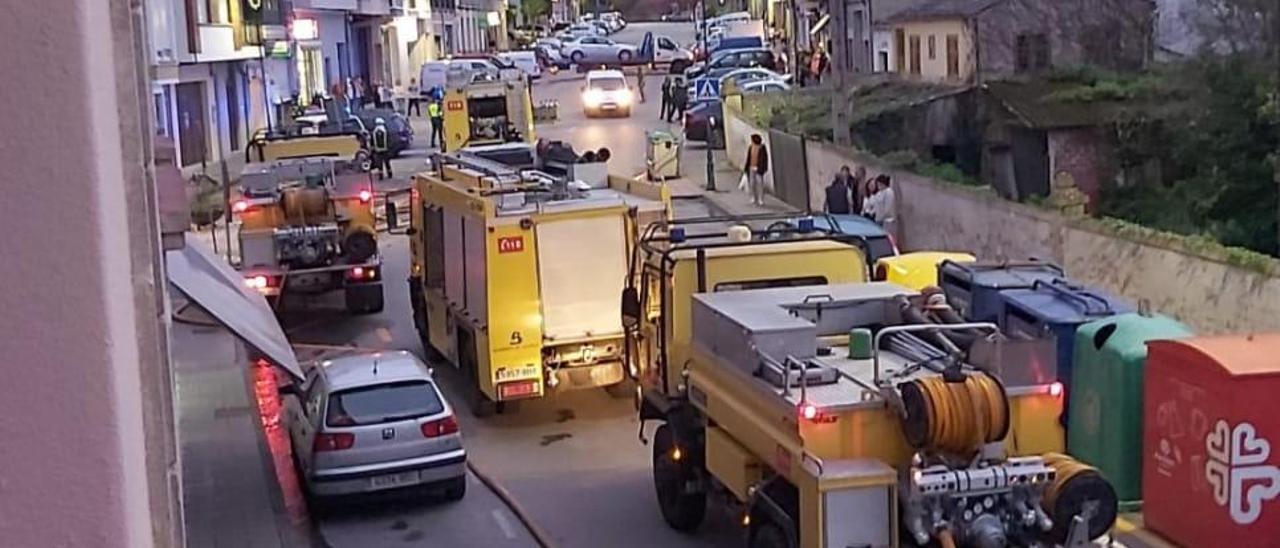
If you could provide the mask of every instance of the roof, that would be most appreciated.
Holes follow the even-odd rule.
[[[860,252],[857,247],[834,240],[825,238],[804,241],[784,240],[778,242],[745,244],[740,246],[718,247],[704,248],[708,258],[734,256],[763,255],[776,255],[782,253],[798,253],[832,251],[845,251]],[[672,253],[673,258],[679,260],[696,258],[697,246],[680,249]]]
[[[971,17],[1005,0],[929,0],[897,12],[884,20],[888,22],[903,22]]]
[[[1261,334],[1238,334],[1196,337],[1184,339],[1152,341],[1148,344],[1153,347],[1166,346],[1190,357],[1211,361],[1233,376],[1280,375],[1280,362],[1275,356],[1280,353],[1280,333],[1265,333]]]
[[[428,368],[408,351],[396,351],[353,354],[323,361],[320,365],[324,370],[330,387],[335,390],[403,380],[429,380],[431,376]],[[374,366],[376,362],[376,375]]]
[[[1077,82],[1057,82],[1039,79],[1031,81],[1017,81],[1013,80],[993,81],[984,84],[984,90],[1029,128],[1042,129],[1055,129],[1104,125],[1120,120],[1137,112],[1150,116],[1162,117],[1179,108],[1181,101],[1172,100],[1168,97],[1155,97],[1148,99],[1106,100],[1072,100],[1064,98],[1081,88]]]
[[[827,215],[818,215],[813,217],[815,227],[825,230],[834,230],[842,234],[869,238],[886,237],[887,235],[883,227],[874,221],[860,215],[846,214],[831,214]],[[835,228],[828,225],[828,217],[835,221]]]

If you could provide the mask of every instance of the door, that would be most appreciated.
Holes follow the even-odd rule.
[[[948,35],[946,38],[946,51],[947,75],[949,79],[959,79],[959,58],[958,35]]]
[[[179,144],[183,167],[206,162],[205,97],[203,85],[200,81],[177,84],[177,100]]]
[[[895,29],[894,34],[894,51],[896,55],[895,72],[902,74],[906,72],[906,48],[905,31],[902,29]]]
[[[912,35],[909,40],[909,50],[910,74],[917,76],[921,74],[922,56],[920,38],[918,35]]]
[[[238,71],[230,70],[225,82],[226,106],[225,104],[228,131],[231,150],[239,150],[241,145],[241,131],[242,123],[241,119],[242,113],[240,92],[244,87],[240,83],[241,77]]]

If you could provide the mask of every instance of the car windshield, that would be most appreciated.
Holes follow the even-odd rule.
[[[363,387],[337,392],[330,396],[326,419],[327,426],[359,426],[414,419],[443,412],[443,404],[431,383],[423,381],[408,381]]]
[[[592,79],[590,85],[591,88],[606,91],[614,91],[626,88],[625,82],[622,78],[610,77],[604,77],[602,78]]]

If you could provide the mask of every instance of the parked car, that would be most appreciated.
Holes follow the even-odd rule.
[[[718,101],[708,101],[695,104],[689,109],[685,111],[683,122],[684,135],[686,140],[695,141],[709,141],[711,136],[710,132],[711,128],[710,121],[713,117],[719,121],[723,121],[723,112],[722,103]],[[722,122],[717,122],[716,136],[722,135],[723,127]]]
[[[618,32],[626,27],[626,23],[619,12],[609,12],[601,15],[601,20],[611,28],[612,32]]]
[[[588,36],[565,44],[560,53],[576,64],[592,64],[625,63],[638,55],[638,48],[632,45],[619,43],[604,37],[594,36]]]
[[[898,255],[899,251],[891,235],[886,232],[883,227],[875,222],[860,215],[850,214],[831,214],[827,215],[814,215],[814,223],[816,228],[862,239],[866,244],[865,252],[868,265],[873,265],[881,258]]]
[[[685,71],[686,81],[705,76],[719,77],[735,69],[753,67],[760,67],[775,70],[777,64],[773,52],[767,48],[746,48],[724,51],[713,55],[709,62],[696,64]]]
[[[343,124],[332,124],[326,115],[322,114],[305,115],[294,118],[293,122],[299,127],[299,133],[308,134],[354,133],[359,135],[363,143],[367,143],[378,118],[383,118],[388,130],[388,145],[391,155],[397,156],[412,146],[414,133],[410,122],[401,114],[389,109],[364,108],[356,111]]]
[[[591,117],[603,114],[618,114],[629,117],[633,100],[633,95],[622,72],[618,70],[593,70],[588,72],[582,94],[584,113],[587,117]]]
[[[533,49],[538,60],[546,70],[554,72],[560,70],[565,70],[571,67],[570,61],[562,55],[559,48],[554,48],[547,45],[538,45]]]
[[[589,23],[577,23],[566,28],[562,33],[573,37],[594,36],[603,36],[605,33],[596,25]]]
[[[758,80],[743,84],[738,88],[743,95],[777,92],[791,90],[790,84],[784,81],[772,80]]]
[[[499,53],[498,56],[520,70],[531,80],[535,80],[541,77],[541,65],[534,50],[520,50]]]
[[[722,87],[727,84],[732,83],[740,88],[745,84],[758,81],[771,81],[788,82],[791,77],[789,74],[781,74],[769,69],[760,67],[749,67],[747,68],[735,69],[728,72],[719,78]]]
[[[437,385],[431,370],[408,351],[357,354],[324,361],[308,371],[303,384],[282,386],[282,393],[296,397],[285,398],[285,419],[289,429],[297,469],[305,492],[316,503],[342,497],[412,487],[441,488],[448,500],[459,500],[466,494],[466,453],[455,413]]]

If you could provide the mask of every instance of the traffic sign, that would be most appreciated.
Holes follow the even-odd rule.
[[[694,102],[707,101],[718,101],[720,98],[720,81],[716,78],[699,78],[694,81]]]

